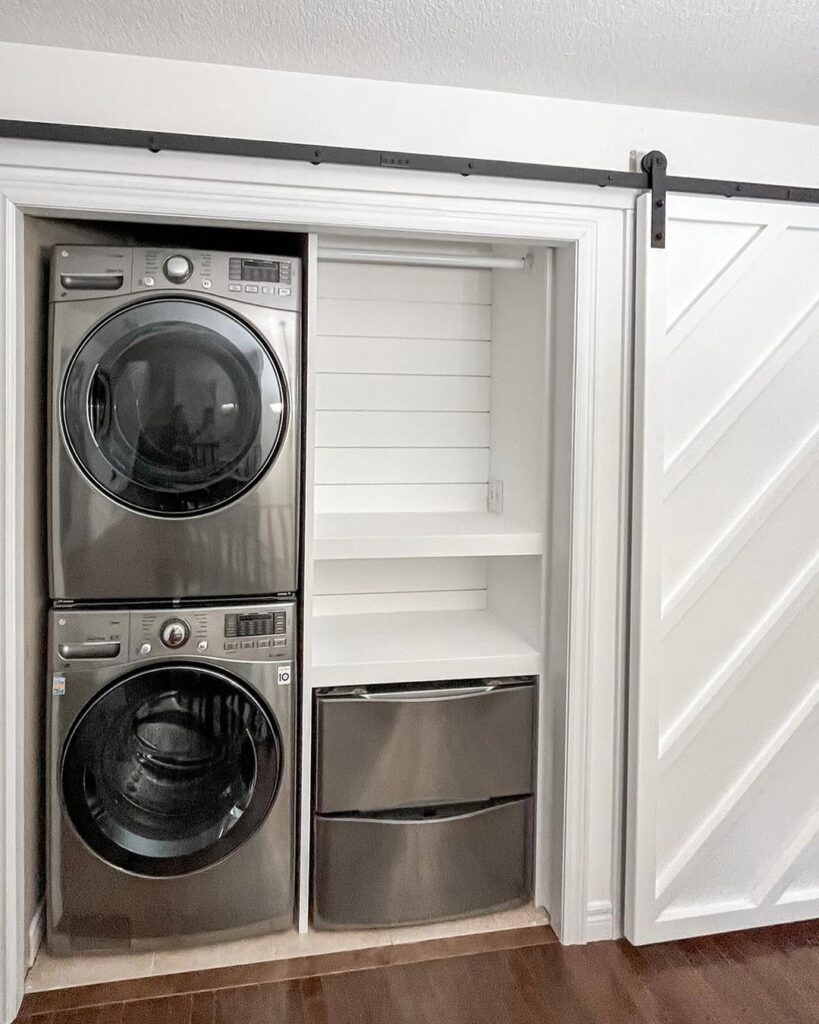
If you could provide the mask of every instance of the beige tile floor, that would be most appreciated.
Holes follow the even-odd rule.
[[[550,920],[544,910],[529,905],[498,913],[436,924],[373,930],[331,932],[311,931],[302,935],[295,931],[219,944],[151,953],[56,957],[41,949],[26,979],[26,991],[30,992],[194,970],[223,967],[393,944],[409,943],[422,940],[547,924]]]

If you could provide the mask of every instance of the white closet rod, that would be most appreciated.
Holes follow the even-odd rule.
[[[320,246],[318,250],[318,259],[323,261],[374,264],[384,264],[513,270],[522,271],[530,269],[531,263],[531,255],[520,258],[495,256],[440,254],[427,253],[352,249]]]

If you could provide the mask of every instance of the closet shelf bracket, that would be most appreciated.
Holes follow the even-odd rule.
[[[642,169],[648,175],[652,198],[651,243],[651,248],[665,248],[666,234],[666,198],[667,176],[667,159],[661,151],[653,150],[644,155],[642,159]]]

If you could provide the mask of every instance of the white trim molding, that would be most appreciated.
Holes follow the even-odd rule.
[[[591,901],[586,908],[585,938],[587,942],[610,940],[617,937],[615,930],[615,920],[611,901],[605,900],[601,901]]]
[[[631,342],[627,308],[632,276],[626,250],[632,229],[634,195],[610,189],[354,168],[300,165],[243,158],[164,153],[155,154],[67,144],[4,142],[0,159],[0,190],[3,194],[1,376],[4,435],[2,439],[0,549],[3,572],[2,608],[3,792],[0,822],[3,862],[0,890],[4,935],[4,1009],[7,1020],[22,990],[27,922],[23,922],[22,771],[23,680],[22,593],[23,460],[21,231],[23,214],[118,220],[140,220],[318,232],[322,235],[389,232],[407,237],[572,247],[576,258],[576,331],[572,500],[569,674],[565,740],[568,753],[563,799],[562,878],[556,893],[541,879],[535,901],[558,900],[563,913],[554,915],[562,942],[584,942],[590,933],[586,892],[610,892],[612,905],[619,906],[618,858],[620,813],[611,772],[620,764],[618,699],[622,693],[624,502],[628,475],[627,368]],[[590,889],[590,870],[602,875]],[[592,835],[590,820],[605,822]]]
[[[21,1002],[25,964],[26,924],[24,917],[24,813],[23,766],[24,749],[23,525],[25,511],[23,501],[24,448],[23,441],[24,379],[22,211],[12,199],[4,194],[0,183],[0,356],[0,419],[2,426],[0,445],[0,641],[2,648],[0,655],[0,764],[3,775],[0,786],[0,906],[3,961],[0,967],[0,1004],[5,1022],[13,1020]]]
[[[41,899],[37,906],[28,928],[26,954],[26,963],[28,970],[32,967],[45,937],[46,921],[46,911],[45,900]]]

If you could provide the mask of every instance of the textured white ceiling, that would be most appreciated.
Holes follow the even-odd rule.
[[[819,0],[494,0],[223,0],[0,0],[0,40],[304,72],[466,87],[819,123]]]

